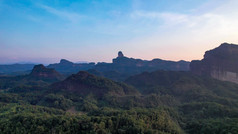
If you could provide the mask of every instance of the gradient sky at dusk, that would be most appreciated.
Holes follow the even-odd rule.
[[[20,62],[52,63],[59,62],[60,58],[64,58],[75,62],[80,61],[91,61],[96,62],[100,61],[111,62],[112,58],[116,57],[119,50],[123,51],[125,56],[150,60],[154,58],[159,58],[167,60],[186,60],[201,59],[205,51],[216,47],[225,42],[238,44],[238,0],[0,0],[0,64]]]

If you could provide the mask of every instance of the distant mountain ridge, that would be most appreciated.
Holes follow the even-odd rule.
[[[111,63],[100,62],[96,64],[94,63],[74,63],[65,59],[61,59],[59,63],[56,63],[48,65],[47,68],[54,68],[58,72],[67,76],[76,73],[80,71],[87,71],[92,74],[105,77],[114,80],[119,81],[123,81],[129,77],[143,72],[150,72],[158,70],[173,71],[190,71],[195,74],[200,75],[204,75],[215,78],[220,80],[233,82],[238,83],[238,68],[237,70],[238,64],[238,46],[234,44],[223,43],[218,47],[205,53],[204,57],[201,61],[197,60],[193,60],[191,63],[186,61],[169,61],[160,59],[146,60],[130,58],[126,57],[120,50],[118,53],[118,57],[114,58]],[[0,65],[0,75],[4,76],[5,75],[19,75],[31,73],[30,72],[34,66],[34,64],[14,64],[12,65]]]
[[[93,69],[97,71],[90,70],[90,73],[95,73],[97,76],[98,72],[101,72],[101,75],[114,80],[124,80],[130,76],[141,73],[145,71],[151,72],[152,71],[161,70],[180,71],[189,71],[189,66],[190,62],[185,61],[181,61],[183,60],[177,62],[173,61],[169,61],[160,59],[154,59],[150,61],[148,60],[137,59],[131,58],[126,57],[120,50],[118,53],[118,57],[113,59],[113,62],[111,63],[97,63]]]
[[[93,68],[95,65],[95,63],[91,62],[93,63],[74,63],[65,59],[61,59],[60,62],[61,63],[56,63],[48,65],[47,67],[49,68],[53,68],[57,71],[63,74],[70,74],[77,73],[79,71],[87,70]]]
[[[95,68],[97,69],[95,70],[101,70],[105,71],[103,67],[109,65],[112,67],[111,70],[117,70],[124,71],[126,67],[127,68],[133,68],[133,69],[129,71],[135,71],[141,72],[141,70],[156,70],[160,69],[162,70],[181,71],[188,71],[189,69],[189,62],[184,61],[182,60],[177,62],[173,61],[169,61],[160,59],[154,59],[150,61],[149,60],[135,59],[126,57],[121,51],[119,52],[118,53],[118,57],[116,58],[114,58],[112,63],[98,63]]]
[[[111,63],[100,62],[96,64],[92,62],[90,63],[74,63],[65,59],[61,59],[59,63],[50,64],[46,67],[49,68],[53,68],[58,72],[66,76],[76,73],[80,71],[88,71],[88,72],[98,76],[102,76],[108,78],[119,81],[123,81],[124,80],[130,76],[146,71],[151,72],[151,71],[160,70],[182,71],[188,71],[189,69],[189,62],[185,61],[181,61],[183,60],[177,62],[173,61],[169,61],[160,59],[146,60],[130,58],[126,57],[120,50],[118,53],[118,57],[113,59]],[[2,70],[0,65],[0,73],[1,75],[13,73],[14,74],[23,74],[30,73],[30,71],[33,67],[35,65],[28,65],[27,64],[25,68],[22,68],[19,64],[18,66],[14,65],[8,65],[7,67],[3,66],[2,67],[6,67],[4,68]],[[18,71],[18,73],[15,72]]]
[[[190,65],[191,72],[198,75],[204,75],[212,77],[220,80],[234,82],[234,83],[238,83],[238,45],[234,44],[223,43],[223,44],[216,48],[205,52],[204,58],[201,61],[197,60],[192,61]]]
[[[17,73],[18,75],[18,72],[22,72],[19,74],[22,74],[28,72],[33,68],[35,64],[12,64],[8,65],[0,65],[0,73],[3,74],[12,74]]]

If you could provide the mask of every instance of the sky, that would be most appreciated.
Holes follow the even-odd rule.
[[[156,58],[175,61],[184,60],[188,61],[202,59],[205,51],[212,49],[225,42],[238,44],[238,1],[236,0],[66,0],[0,0],[0,64],[20,63],[24,62],[41,63],[47,64],[52,63],[57,63],[61,59],[67,59],[74,62],[82,61],[95,62],[111,62],[112,58],[116,57],[118,51],[122,51],[125,56],[150,60]]]

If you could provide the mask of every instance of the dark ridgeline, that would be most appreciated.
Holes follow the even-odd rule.
[[[66,76],[76,73],[79,71],[87,71],[90,73],[100,76],[104,76],[104,77],[119,81],[123,81],[124,80],[130,76],[146,71],[151,72],[151,71],[160,70],[182,71],[188,71],[189,69],[189,62],[183,61],[182,60],[177,62],[173,61],[169,61],[158,59],[154,59],[150,61],[148,60],[129,58],[123,55],[123,54],[120,50],[118,53],[118,57],[112,60],[112,63],[99,62],[98,64],[93,63],[74,63],[70,61],[63,59],[61,59],[59,63],[56,63],[48,65],[47,68],[53,68],[60,73]],[[30,72],[34,65],[28,65],[24,68],[19,67],[20,65],[4,65],[0,66],[0,68],[5,68],[10,67],[10,69],[4,69],[0,70],[0,73],[2,73],[2,75],[7,74],[25,74]]]
[[[223,43],[218,47],[216,48],[205,52],[204,58],[201,61],[197,60],[192,61],[190,65],[191,72],[198,75],[203,75],[211,77],[224,81],[228,81],[236,83],[238,83],[238,45],[233,44]]]
[[[131,58],[129,58],[123,55],[124,54],[120,51],[117,58],[113,59],[113,61],[112,65],[113,69],[118,70],[121,72],[129,73],[130,71],[137,73],[145,71],[165,70],[178,71],[188,71],[189,69],[189,62],[183,61],[182,60],[177,62],[173,61],[168,61],[160,59],[154,59],[150,61],[146,60],[137,59]],[[100,66],[104,66],[103,65],[97,64],[96,69],[100,70]]]
[[[90,69],[94,67],[95,65],[95,63],[74,63],[70,61],[63,59],[62,60],[61,58],[60,63],[51,64],[46,67],[51,68],[53,68],[57,71],[63,74],[69,75],[75,73],[76,73],[81,70],[82,71]]]
[[[150,61],[149,60],[145,60],[130,58],[126,57],[120,50],[118,53],[118,57],[114,59],[112,63],[99,63],[95,65],[94,70],[89,70],[90,73],[95,73],[95,75],[99,74],[104,76],[105,77],[115,80],[123,81],[124,80],[130,76],[141,73],[145,71],[149,72],[157,70],[161,70],[180,71],[189,71],[189,63],[191,62],[182,61],[182,60],[177,62],[173,61],[169,61],[158,59],[154,59]]]
[[[19,75],[26,74],[30,72],[31,71],[35,64],[11,64],[9,65],[0,65],[0,76],[1,74],[3,75],[7,75],[5,74],[10,75]]]
[[[104,76],[104,77],[119,81],[123,81],[124,80],[130,76],[141,73],[142,72],[147,71],[149,72],[157,70],[162,70],[183,71],[188,71],[189,69],[189,62],[183,61],[173,62],[175,61],[169,61],[158,59],[154,59],[151,61],[144,60],[131,58],[126,57],[120,50],[118,53],[118,57],[112,60],[114,62],[110,63],[100,62],[98,64],[92,63],[75,63],[68,61],[64,59],[61,60],[60,63],[51,64],[46,67],[53,68],[60,73],[68,75],[75,73],[79,71],[88,71],[88,72],[98,76]]]

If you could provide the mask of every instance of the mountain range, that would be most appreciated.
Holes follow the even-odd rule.
[[[112,60],[112,63],[108,63],[100,62],[96,64],[92,62],[93,63],[74,63],[65,59],[61,59],[59,63],[50,64],[45,67],[49,68],[53,68],[57,71],[65,76],[68,76],[72,74],[76,73],[80,71],[88,71],[88,72],[98,76],[102,76],[108,78],[119,81],[123,81],[124,80],[130,76],[146,71],[164,70],[179,71],[189,71],[189,62],[183,61],[182,60],[177,62],[173,61],[169,61],[158,59],[154,59],[150,61],[146,60],[137,59],[125,57],[121,51],[118,53],[118,57]],[[15,64],[13,65],[0,65],[0,73],[3,75],[9,75],[28,74],[33,67],[35,65],[31,64],[30,65],[26,64]]]
[[[122,134],[126,133],[167,134],[179,134],[220,133],[224,134],[231,133],[238,133],[238,86],[234,77],[236,73],[238,54],[237,45],[224,43],[218,47],[205,53],[204,58],[200,61],[192,61],[190,65],[191,71],[189,71],[189,62],[182,61],[176,62],[157,59],[149,61],[125,57],[123,53],[119,52],[117,58],[113,59],[113,63],[100,63],[96,64],[92,63],[76,64],[66,60],[61,60],[60,63],[50,65],[46,67],[40,64],[34,66],[30,73],[16,76],[8,75],[0,76],[0,133],[7,133],[94,133],[103,134],[109,133]]]

